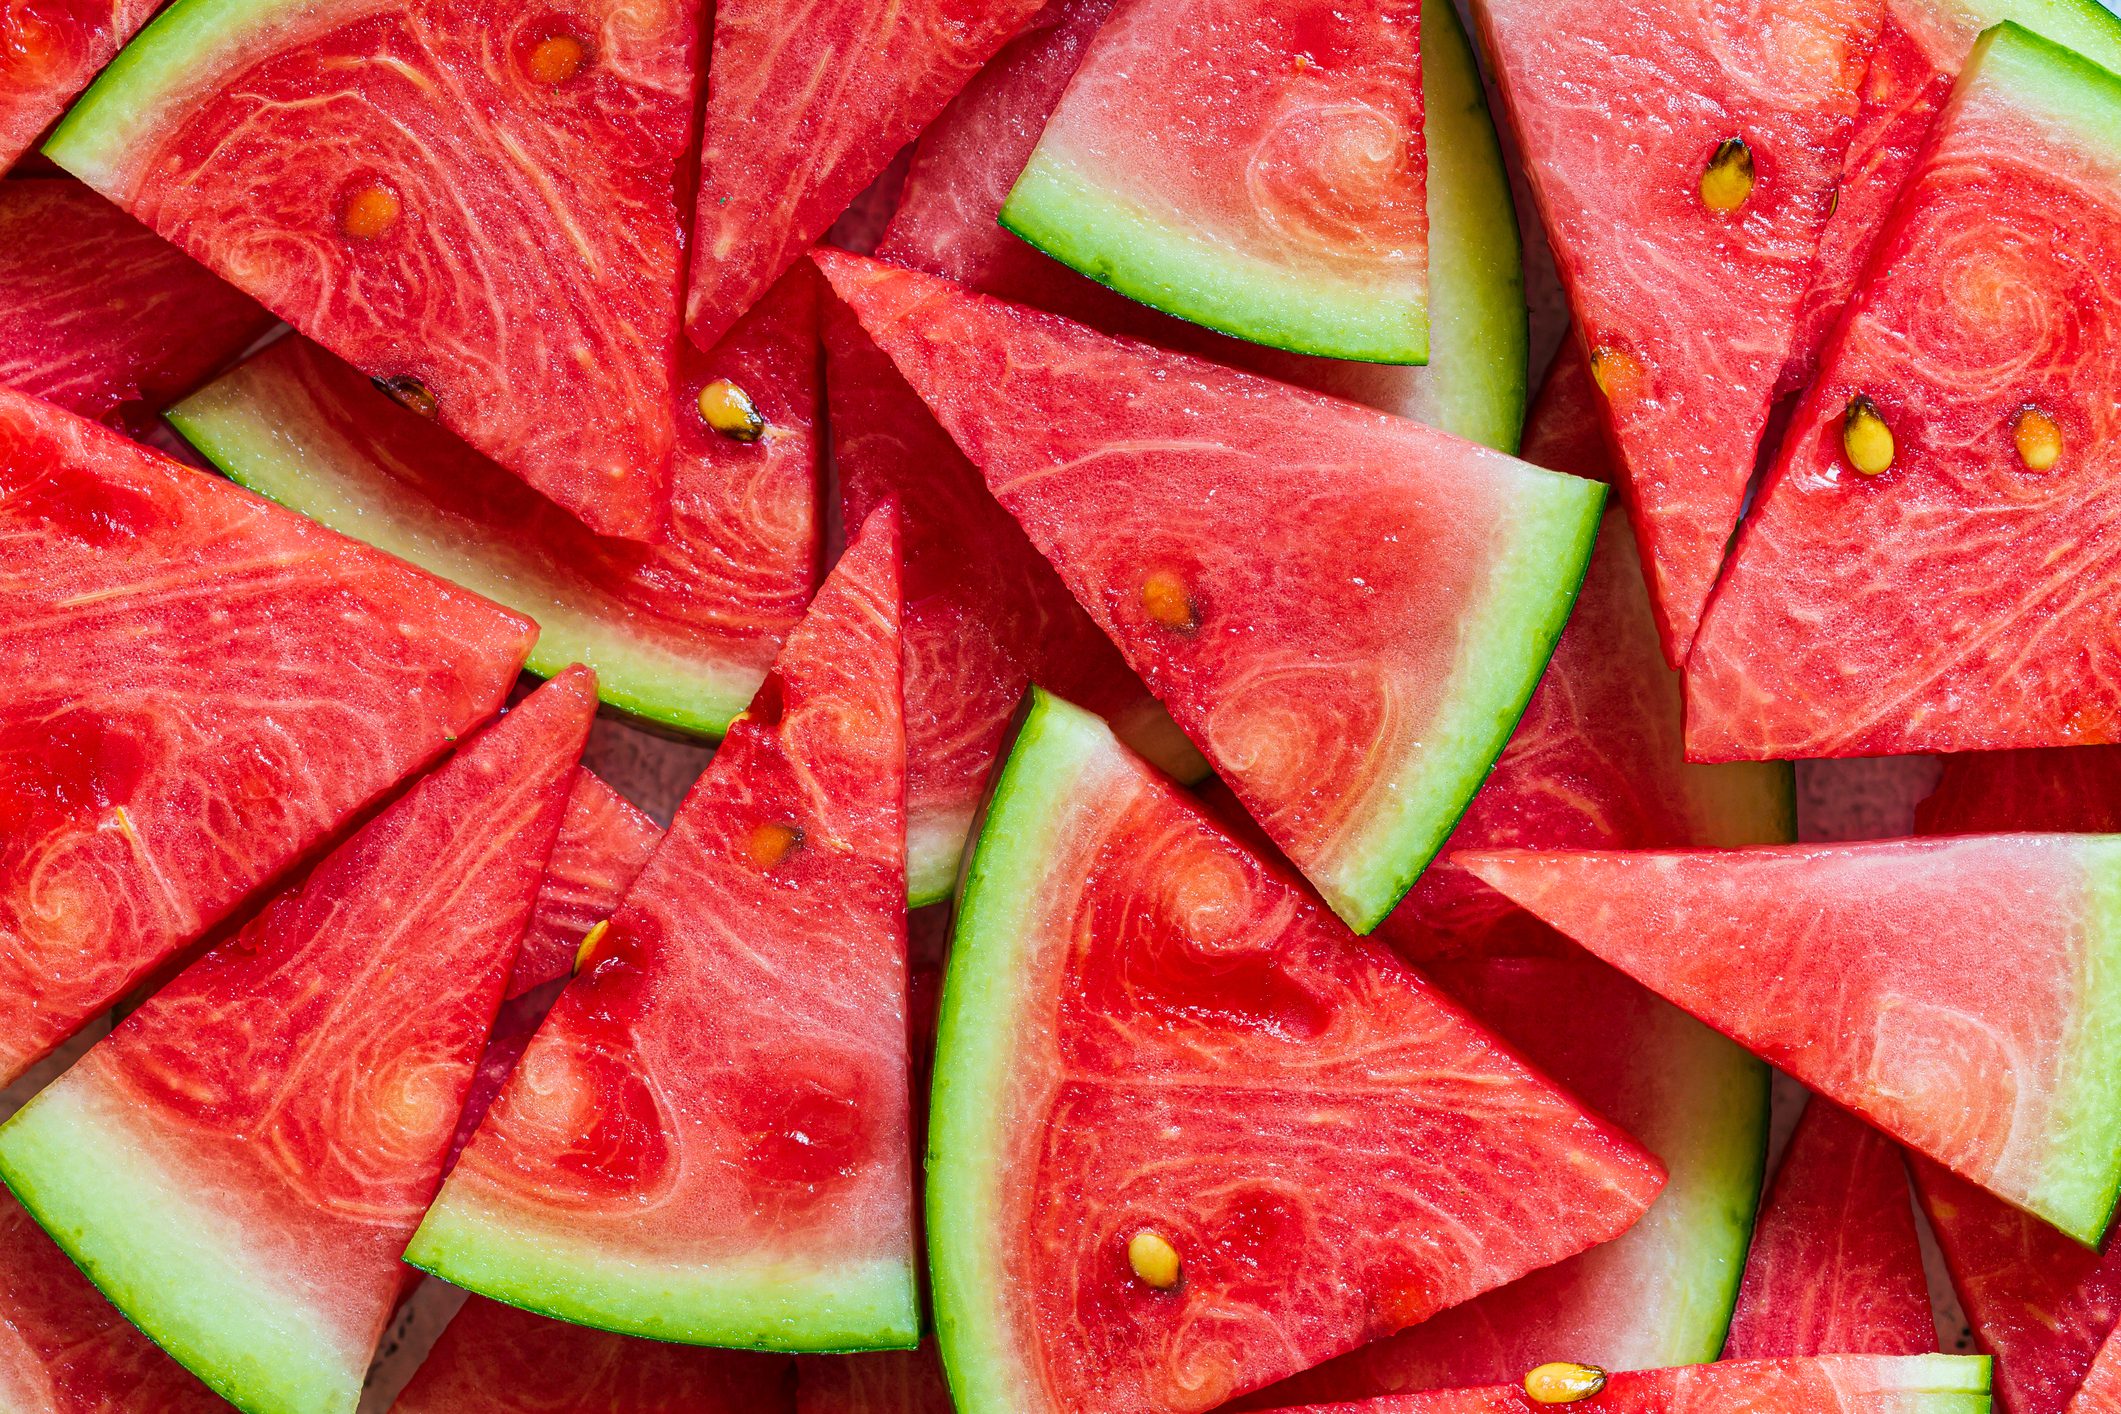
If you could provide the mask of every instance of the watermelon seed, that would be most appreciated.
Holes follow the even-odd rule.
[[[1580,1401],[1596,1395],[1606,1386],[1607,1374],[1603,1369],[1592,1365],[1562,1361],[1543,1364],[1528,1372],[1523,1382],[1526,1393],[1534,1402],[1542,1404],[1565,1404]]]
[[[597,946],[607,934],[610,928],[610,919],[605,919],[598,922],[588,930],[577,950],[574,965],[574,972],[578,975],[586,969],[594,960],[594,953]]]
[[[539,42],[529,54],[527,66],[530,77],[537,83],[556,87],[576,77],[586,65],[588,54],[582,42],[570,35],[561,34],[549,37]]]
[[[1867,476],[1879,476],[1892,467],[1896,453],[1895,439],[1875,404],[1866,396],[1859,394],[1849,401],[1844,417],[1843,436],[1844,452],[1854,469]]]
[[[386,234],[399,223],[403,210],[402,201],[396,192],[386,184],[373,182],[356,189],[347,199],[341,214],[341,226],[347,236],[356,240],[375,240]]]
[[[2063,452],[2063,436],[2060,428],[2050,417],[2035,408],[2028,407],[2021,412],[2015,423],[2014,438],[2021,461],[2029,470],[2043,472],[2055,467]]]
[[[1143,604],[1152,621],[1175,632],[1190,634],[1199,628],[1199,618],[1197,608],[1182,578],[1169,570],[1158,570],[1151,573],[1144,582],[1141,594]]]
[[[1711,210],[1721,213],[1735,212],[1748,201],[1754,186],[1754,161],[1749,147],[1741,138],[1730,138],[1719,144],[1700,179],[1700,194],[1703,204]]]
[[[434,419],[438,412],[438,401],[430,390],[417,378],[407,375],[371,379],[377,388],[402,406],[424,418]]]
[[[1178,1284],[1180,1277],[1180,1257],[1174,1246],[1158,1232],[1146,1229],[1135,1234],[1129,1242],[1127,1250],[1130,1265],[1138,1279],[1156,1290],[1170,1290]]]
[[[771,869],[782,863],[803,845],[804,833],[799,826],[785,822],[769,822],[753,828],[747,843],[747,849],[754,864],[761,870]]]
[[[752,399],[741,387],[725,378],[708,383],[701,389],[698,399],[699,412],[709,426],[723,435],[742,443],[755,443],[763,436],[767,425]]]
[[[1643,371],[1638,361],[1626,352],[1615,348],[1602,346],[1593,350],[1590,359],[1590,369],[1596,384],[1609,401],[1633,396],[1638,389]]]

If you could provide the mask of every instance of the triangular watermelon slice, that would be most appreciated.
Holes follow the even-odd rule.
[[[6,1192],[0,1190],[0,1409],[16,1414],[229,1414],[230,1407],[129,1324]]]
[[[275,322],[261,307],[85,187],[66,178],[16,179],[0,185],[0,382],[98,420],[125,411],[158,411],[233,359]]]
[[[682,731],[718,735],[749,700],[815,589],[820,572],[818,510],[824,437],[815,276],[807,270],[778,286],[711,354],[687,350],[679,361],[678,437],[666,538],[652,546],[597,536],[468,447],[381,395],[361,373],[304,339],[282,340],[171,411],[170,421],[201,453],[241,483],[322,522],[537,618],[543,631],[528,666],[547,674],[578,660],[597,670],[599,689],[612,706]],[[704,421],[699,397],[710,388],[709,399],[741,399],[729,434]]]
[[[0,173],[12,167],[166,0],[64,0],[59,4],[11,5],[6,14],[6,45],[0,49]]]
[[[1326,0],[1132,0],[1116,10],[1090,43],[1001,212],[1003,225],[1068,265],[1159,310],[1248,340],[1304,353],[1384,363],[1419,364],[1428,361],[1428,221],[1419,44],[1420,0],[1384,0],[1353,10]]]
[[[1494,853],[1458,856],[1478,877],[1637,979],[1892,1136],[2090,1244],[2107,1230],[2121,1176],[2121,836],[2000,835],[1725,851]],[[1995,929],[2008,917],[2011,985],[1996,986]]]
[[[876,347],[844,304],[828,297],[825,320],[836,472],[845,524],[859,525],[886,500],[899,503],[904,530],[909,897],[916,906],[948,898],[982,793],[1025,688],[1035,681],[1108,717],[1135,746],[1175,773],[1195,778],[1206,769],[1181,733],[1031,543],[885,354]]]
[[[1828,215],[1878,18],[1878,0],[1788,0],[1767,12],[1691,0],[1476,0],[1475,11],[1576,320],[1602,389],[1609,430],[1626,472],[1621,486],[1644,551],[1668,662],[1683,664],[1739,514]]]
[[[1640,1216],[1663,1183],[1656,1160],[1541,1077],[1379,944],[1354,938],[1292,876],[1223,833],[1185,792],[1125,750],[1098,718],[1036,690],[993,791],[961,893],[945,990],[929,1148],[928,1233],[940,1340],[958,1407],[972,1413],[1193,1414],[1618,1235]]]
[[[1826,1354],[1919,1355],[1936,1351],[1937,1338],[1904,1163],[1896,1145],[1827,1100],[1814,1098],[1799,1120],[1758,1221],[1723,1359],[1739,1360]]]
[[[797,1362],[796,1414],[956,1414],[945,1376],[933,1342],[926,1342],[918,1350],[877,1352],[852,1355],[802,1357]]]
[[[0,389],[0,695],[0,1083],[10,1080],[229,914],[238,904],[500,706],[535,633],[530,622],[44,403]]]
[[[265,1414],[350,1414],[401,1287],[399,1255],[439,1182],[442,1164],[564,812],[566,796],[596,705],[587,670],[570,670],[541,689],[374,819],[239,933],[187,969],[0,1129],[0,1177],[116,1305],[184,1365],[231,1401]]]
[[[2117,400],[2102,381],[2121,358],[2121,315],[2108,256],[2121,242],[2121,79],[2013,25],[1992,31],[1969,64],[1804,403],[1719,588],[1688,671],[1688,750],[1701,760],[2091,745],[2121,740],[2121,666],[2110,625],[2121,612],[2121,540],[2109,527],[2117,467],[2108,430]]]
[[[2083,1383],[2100,1347],[2121,1320],[2121,1251],[2102,1256],[2068,1239],[2040,1220],[2015,1209],[1918,1156],[1911,1164],[1916,1186],[1963,1310],[1983,1350],[1994,1359],[1997,1404],[2004,1414],[2061,1414]]]
[[[1447,966],[1434,974],[1439,985],[1534,1064],[1654,1152],[1669,1169],[1669,1182],[1645,1218],[1619,1238],[1448,1309],[1417,1325],[1249,1397],[1242,1406],[1257,1409],[1512,1380],[1558,1354],[1611,1369],[1640,1369],[1713,1360],[1723,1345],[1760,1191],[1769,1117],[1769,1070],[1738,1047],[1606,965],[1578,953],[1574,957],[1499,959]]]
[[[1916,810],[1916,833],[1932,835],[1973,832],[2058,831],[2121,834],[2121,746],[1966,753],[1946,757],[1936,789]]]
[[[1008,40],[1040,8],[1041,0],[829,0],[817,6],[786,0],[722,0],[716,5],[686,323],[692,341],[711,347]]]
[[[484,452],[603,535],[659,540],[667,507],[683,228],[676,202],[697,105],[700,0],[587,0],[562,8],[496,10],[481,0],[182,0],[146,29],[71,112],[46,149],[55,160],[294,325]]]
[[[817,253],[830,280],[1082,603],[1279,846],[1358,930],[1374,928],[1416,879],[1488,771],[1546,666],[1587,562],[1604,488],[1544,471],[1410,422],[1192,358],[1113,338],[1055,316],[977,295],[932,277],[832,251]]]
[[[449,1324],[411,1382],[391,1407],[392,1414],[524,1414],[534,1408],[576,1414],[790,1414],[792,1374],[786,1358],[649,1342],[557,1322],[502,1304],[473,1297]]]
[[[874,515],[834,570],[755,699],[680,808],[671,831],[603,933],[585,942],[583,966],[533,1041],[412,1243],[407,1260],[447,1280],[559,1319],[687,1343],[807,1350],[911,1346],[917,1338],[907,1003],[899,560],[896,517],[888,507]]]
[[[663,839],[663,831],[650,817],[585,767],[578,772],[517,957],[506,996],[511,1000],[572,972],[582,940],[595,925],[612,915]]]
[[[1894,1357],[1840,1355],[1814,1358],[1720,1363],[1597,1375],[1598,1394],[1569,1398],[1564,1405],[1572,1414],[1846,1414],[1986,1414],[1990,1406],[1988,1361],[1977,1357],[1937,1355]],[[1542,1414],[1557,1402],[1530,1398],[1521,1383],[1478,1388],[1441,1390],[1284,1412],[1288,1414]]]

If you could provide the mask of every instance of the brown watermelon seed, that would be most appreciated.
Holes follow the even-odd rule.
[[[1741,138],[1730,138],[1719,144],[1701,176],[1699,187],[1702,202],[1710,210],[1721,213],[1734,212],[1746,204],[1754,188],[1754,162],[1750,147]]]
[[[2042,472],[2052,469],[2061,458],[2064,448],[2064,438],[2061,430],[2054,420],[2037,408],[2027,407],[2019,414],[2014,427],[2014,439],[2020,459],[2027,469]]]
[[[556,87],[576,77],[588,63],[588,53],[584,43],[571,35],[559,34],[543,39],[530,52],[526,65],[528,74],[536,83]]]
[[[1130,1265],[1137,1278],[1155,1290],[1170,1290],[1179,1283],[1181,1266],[1179,1254],[1170,1241],[1156,1231],[1144,1229],[1130,1239],[1127,1250]]]
[[[341,228],[350,239],[366,241],[378,239],[394,228],[400,221],[403,211],[402,198],[388,185],[381,182],[372,182],[355,189],[346,200],[340,216]]]
[[[584,936],[577,950],[574,963],[574,972],[578,975],[587,969],[595,960],[595,950],[610,930],[610,919],[604,919],[592,926]]]
[[[698,405],[702,418],[716,431],[738,442],[755,443],[764,435],[767,425],[750,396],[739,386],[727,379],[719,379],[705,385],[700,391]]]
[[[432,419],[438,415],[438,402],[435,396],[418,378],[407,375],[371,379],[377,388],[402,406],[422,417]]]
[[[1562,1361],[1543,1364],[1528,1372],[1523,1381],[1525,1392],[1536,1403],[1550,1405],[1574,1403],[1596,1395],[1606,1386],[1607,1374],[1603,1369],[1593,1365]]]
[[[1879,476],[1892,468],[1897,453],[1894,435],[1874,403],[1866,396],[1859,394],[1848,402],[1843,425],[1843,449],[1853,469],[1867,476]]]
[[[1192,633],[1199,628],[1198,611],[1184,580],[1177,574],[1167,570],[1156,570],[1148,576],[1141,591],[1142,604],[1152,621],[1163,627],[1179,633]]]
[[[772,869],[787,860],[804,842],[804,834],[800,827],[792,823],[775,821],[759,825],[752,830],[747,841],[747,851],[756,867],[762,870]]]

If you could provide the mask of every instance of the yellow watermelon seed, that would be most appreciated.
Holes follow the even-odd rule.
[[[770,822],[753,828],[747,843],[747,849],[754,864],[761,869],[771,869],[786,860],[804,841],[803,831],[796,825],[784,822]]]
[[[1876,406],[1868,397],[1859,394],[1849,402],[1844,416],[1843,445],[1848,461],[1855,470],[1867,476],[1878,476],[1889,470],[1894,463],[1896,452],[1895,438]]]
[[[575,959],[574,970],[577,975],[585,970],[594,960],[595,949],[611,929],[609,918],[598,922],[589,929],[578,948]]]
[[[116,825],[130,843],[137,848],[139,840],[131,817],[127,809],[122,805],[114,808],[113,814]]]
[[[1177,632],[1189,633],[1199,628],[1198,612],[1184,580],[1169,570],[1158,570],[1151,573],[1144,582],[1141,595],[1144,608],[1155,623]]]
[[[1534,1402],[1547,1405],[1572,1403],[1597,1395],[1605,1386],[1608,1376],[1603,1369],[1592,1365],[1564,1361],[1542,1364],[1528,1373],[1523,1382],[1526,1393]]]
[[[2054,467],[2060,459],[2064,448],[2063,432],[2052,419],[2038,409],[2028,407],[2019,414],[2014,427],[2014,438],[2021,461],[2030,470],[2044,472]]]
[[[1601,392],[1610,401],[1632,398],[1639,389],[1643,371],[1639,362],[1631,355],[1620,349],[1602,346],[1593,350],[1590,357],[1590,368],[1593,378]]]
[[[1146,1229],[1135,1234],[1129,1242],[1127,1252],[1130,1265],[1136,1276],[1147,1285],[1158,1290],[1169,1290],[1177,1285],[1180,1277],[1180,1259],[1176,1248],[1160,1233]]]
[[[358,240],[374,240],[384,235],[397,225],[402,215],[402,202],[397,193],[388,186],[378,182],[362,186],[350,195],[341,214],[341,226],[347,237]]]
[[[531,78],[538,83],[553,86],[563,84],[580,73],[587,61],[587,52],[583,44],[573,36],[561,34],[549,37],[539,42],[530,53],[527,66]]]
[[[766,430],[766,422],[747,393],[732,381],[721,379],[709,383],[700,390],[698,405],[702,418],[716,431],[739,442],[750,443],[758,441]]]
[[[1747,202],[1754,188],[1754,163],[1750,148],[1742,139],[1732,138],[1720,143],[1700,178],[1700,199],[1708,209],[1721,213],[1735,212]]]

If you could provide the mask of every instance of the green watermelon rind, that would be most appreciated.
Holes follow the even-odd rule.
[[[1893,1377],[1887,1383],[1891,1392],[1901,1397],[1895,1404],[1906,1414],[1990,1414],[1992,1403],[1992,1360],[1988,1355],[1930,1354],[1925,1355],[1869,1357]]]
[[[920,1332],[917,1285],[912,1265],[890,1257],[819,1264],[800,1252],[779,1263],[680,1263],[656,1271],[631,1254],[614,1255],[592,1239],[571,1240],[551,1224],[532,1227],[463,1195],[446,1196],[428,1212],[405,1254],[405,1262],[454,1285],[547,1317],[631,1336],[683,1344],[795,1353],[839,1353],[914,1348]]]
[[[1384,802],[1348,834],[1331,867],[1309,871],[1313,882],[1342,919],[1359,933],[1370,933],[1390,915],[1451,836],[1521,720],[1560,639],[1588,570],[1607,492],[1605,485],[1518,464],[1522,485],[1506,496],[1507,516],[1494,522],[1500,548],[1475,612],[1464,621],[1447,692],[1393,781],[1369,790],[1368,800]]]
[[[2096,0],[1962,0],[1963,10],[1983,30],[2008,21],[2108,69],[2121,69],[2121,18]]]
[[[225,1237],[228,1222],[195,1199],[191,1186],[165,1169],[126,1131],[125,1116],[63,1084],[46,1090],[0,1129],[0,1178],[82,1271],[124,1315],[216,1393],[253,1414],[352,1414],[372,1352],[342,1353],[327,1326],[312,1318],[302,1289]]]
[[[2051,1112],[2058,1121],[2048,1135],[2051,1157],[2026,1207],[2087,1246],[2097,1248],[2110,1227],[2121,1192],[2121,836],[2085,840],[2084,923],[2087,931],[2078,1009],[2063,1053],[2066,1065]]]
[[[530,564],[518,575],[439,519],[422,525],[409,506],[360,493],[361,477],[342,470],[360,451],[287,418],[275,417],[254,382],[272,376],[253,360],[166,412],[165,418],[192,446],[232,480],[290,510],[535,619],[541,630],[525,667],[546,678],[579,661],[595,669],[600,700],[609,707],[658,727],[717,740],[748,704],[765,673],[758,668],[678,654],[591,613],[574,610],[540,588]]]
[[[1976,82],[1990,82],[2010,93],[2014,101],[2029,110],[2036,109],[2071,133],[2075,141],[2089,152],[2105,157],[2121,149],[2121,75],[2063,44],[2007,19],[1988,29],[1977,44],[1962,75],[1961,88]],[[2121,45],[2121,17],[2115,17],[2116,41]]]

